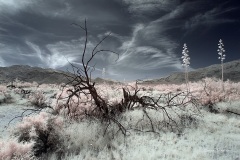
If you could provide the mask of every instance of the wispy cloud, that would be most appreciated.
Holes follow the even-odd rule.
[[[42,61],[44,61],[44,54],[43,56],[44,52],[43,54],[42,52],[38,46],[32,43],[27,41],[26,44],[31,48],[33,52],[30,54],[35,56],[34,57],[38,58]]]
[[[227,12],[230,12],[235,10],[238,8],[228,8],[224,9],[217,7],[211,10],[201,13],[199,13],[194,16],[187,21],[186,22],[184,26],[185,29],[191,29],[195,27],[202,26],[207,26],[212,27],[210,26],[226,23],[232,23],[237,21],[234,19],[232,19],[221,17],[221,15]]]
[[[178,0],[173,0],[169,1],[163,0],[123,0],[123,2],[127,4],[130,7],[127,9],[131,12],[135,14],[148,14],[155,13],[161,11],[170,11],[174,9],[179,2]]]
[[[116,65],[118,67],[125,67],[134,68],[140,70],[145,70],[158,69],[162,68],[169,67],[176,68],[176,70],[178,70],[181,65],[179,61],[177,55],[176,57],[173,51],[177,47],[176,43],[168,38],[168,36],[162,34],[158,35],[159,31],[158,27],[151,23],[148,25],[144,26],[143,24],[139,24],[134,27],[132,37],[128,40],[125,41],[119,49],[123,52],[122,53]],[[180,64],[177,68],[176,67],[176,64]]]
[[[142,24],[138,24],[134,27],[132,37],[130,39],[123,42],[121,47],[119,48],[122,52],[123,50],[123,52],[120,57],[118,61],[119,62],[123,61],[125,59],[129,56],[129,50],[134,47],[136,47],[136,39],[138,35],[138,32],[144,29],[144,25]]]
[[[0,65],[1,67],[6,66],[5,62],[0,55]]]
[[[26,54],[23,53],[20,55],[28,57],[33,57],[39,61],[38,63],[49,68],[55,68],[53,69],[61,68],[65,66],[69,65],[69,62],[74,64],[83,65],[79,62],[81,62],[81,58],[83,53],[85,37],[80,39],[68,41],[61,41],[53,44],[49,44],[44,47],[41,47],[31,42],[26,41],[26,43],[32,51],[31,52]],[[85,55],[85,62],[90,58],[92,51],[92,50],[95,46],[94,45],[90,40],[87,44],[87,49]],[[102,57],[100,56],[95,56],[92,63],[89,65],[93,65],[101,61]]]
[[[28,5],[32,4],[32,1],[24,0],[20,1],[16,0],[0,0],[0,13],[2,13],[15,14],[21,10],[25,9]]]
[[[76,45],[71,45],[73,48],[70,49],[70,42],[69,44],[62,42],[60,42],[56,44],[50,44],[46,46],[49,52],[47,52],[45,51],[35,44],[34,44],[31,42],[26,42],[27,45],[32,49],[32,53],[28,53],[28,54],[24,56],[30,56],[34,58],[39,61],[38,63],[48,68],[53,68],[55,69],[63,67],[69,64],[68,63],[68,62],[72,62],[76,60],[77,58],[76,53],[77,49]],[[75,53],[73,49],[75,48]]]

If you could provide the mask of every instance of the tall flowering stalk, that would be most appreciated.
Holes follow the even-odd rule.
[[[222,39],[220,39],[218,45],[218,51],[217,49],[219,57],[217,58],[221,60],[222,75],[222,90],[224,90],[223,75],[223,61],[225,60],[225,56],[227,56],[223,53],[225,52],[224,45]]]
[[[182,64],[185,70],[185,77],[187,88],[189,91],[189,87],[188,82],[189,82],[188,77],[188,68],[190,64],[190,58],[188,53],[190,52],[188,51],[186,43],[184,43],[183,50],[182,52],[183,56],[181,57],[183,61],[183,63]]]

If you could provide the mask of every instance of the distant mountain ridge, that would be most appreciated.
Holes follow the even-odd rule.
[[[69,81],[65,75],[74,76],[72,73],[58,70],[50,69],[46,69],[38,67],[33,67],[26,65],[12,65],[14,66],[6,67],[0,67],[0,83],[6,83],[13,82],[16,78],[21,81],[26,82],[36,82],[39,84],[55,84],[68,83]],[[104,80],[100,78],[92,79],[97,83],[102,83],[104,82],[114,84],[112,83],[116,83],[116,82],[108,80]]]
[[[71,75],[71,74],[66,72],[54,70],[55,69],[45,69],[38,67],[33,67],[26,65],[12,65],[14,66],[6,67],[0,67],[0,83],[6,83],[14,81],[16,78],[21,81],[28,82],[36,82],[40,84],[47,83],[45,84],[55,83],[57,84],[64,83],[68,82],[68,80],[64,74],[68,74]]]
[[[15,65],[8,67],[0,67],[0,83],[8,83],[14,81],[16,78],[21,81],[28,82],[36,82],[39,84],[54,84],[52,83],[58,84],[65,83],[69,82],[69,81],[64,74],[73,75],[72,73],[51,69],[45,69],[38,67],[31,67],[27,65]],[[189,72],[189,80],[193,82],[198,81],[206,77],[210,77],[221,78],[221,64],[216,64],[204,68],[200,68],[193,71]],[[224,63],[224,80],[228,79],[234,82],[240,82],[240,60],[236,60],[230,62]],[[141,83],[148,84],[176,84],[185,83],[185,75],[182,71],[177,73],[174,73],[164,78],[149,80],[144,81]],[[97,83],[120,84],[119,82],[112,80],[104,80],[101,78],[92,79]]]
[[[222,78],[221,77],[221,65],[219,64],[215,64],[204,68],[200,68],[189,72],[189,80],[193,82],[195,82],[201,80],[206,77]],[[224,80],[230,80],[234,82],[240,82],[240,60],[236,60],[230,62],[224,63]],[[176,72],[178,73],[174,73],[164,78],[156,79],[142,82],[148,84],[149,83],[153,84],[155,83],[168,84],[172,84],[170,83],[176,84],[185,83],[185,73],[181,72]]]

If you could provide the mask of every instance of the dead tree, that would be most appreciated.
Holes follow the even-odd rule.
[[[83,67],[78,67],[69,62],[72,67],[74,74],[74,76],[65,75],[69,80],[69,82],[65,85],[69,85],[73,87],[73,89],[68,89],[69,95],[66,102],[65,106],[68,110],[68,113],[70,113],[71,106],[70,102],[73,97],[78,97],[76,98],[80,100],[81,96],[90,96],[93,101],[94,101],[94,105],[97,106],[90,112],[92,113],[85,113],[92,116],[93,115],[103,121],[107,121],[109,123],[113,122],[118,125],[120,130],[121,130],[124,135],[126,134],[126,130],[125,129],[116,119],[111,113],[111,109],[112,107],[99,95],[95,87],[95,83],[91,81],[93,80],[92,79],[91,75],[94,70],[94,66],[92,67],[91,68],[90,63],[96,55],[102,52],[108,52],[113,53],[119,56],[118,54],[110,50],[101,49],[97,49],[103,41],[110,36],[110,33],[107,35],[101,40],[99,42],[93,49],[91,53],[90,58],[86,60],[86,54],[88,39],[88,30],[86,20],[85,21],[84,26],[82,26],[78,24],[73,23],[72,25],[79,27],[79,28],[85,32],[85,40],[84,47],[81,60],[82,66]],[[77,102],[80,103],[80,101]]]
[[[135,87],[129,86],[134,89],[133,93],[129,92],[128,88],[123,88],[123,98],[121,102],[117,104],[110,104],[96,91],[95,84],[92,80],[91,75],[94,70],[94,66],[91,68],[90,63],[96,55],[102,52],[108,52],[113,53],[119,56],[118,54],[110,50],[98,49],[100,45],[110,34],[106,35],[92,50],[90,54],[90,58],[86,59],[86,54],[88,39],[88,32],[87,25],[85,20],[84,26],[74,23],[73,25],[78,27],[85,32],[85,40],[84,47],[81,59],[82,67],[78,67],[69,62],[73,70],[73,76],[65,74],[69,81],[63,88],[63,91],[66,86],[70,86],[72,87],[66,91],[69,93],[66,102],[64,105],[68,112],[67,114],[71,114],[71,102],[74,98],[78,99],[77,105],[81,104],[81,97],[84,96],[92,98],[89,101],[93,102],[94,108],[90,111],[85,111],[85,115],[94,117],[101,120],[103,122],[107,122],[109,126],[112,122],[118,126],[120,131],[126,136],[126,128],[118,121],[116,117],[122,113],[128,110],[132,110],[136,108],[142,109],[144,113],[148,118],[151,123],[151,132],[155,132],[154,124],[152,122],[151,118],[148,114],[147,109],[150,109],[162,112],[164,117],[166,117],[166,124],[170,125],[177,124],[168,112],[168,108],[179,107],[184,106],[189,103],[192,103],[192,100],[175,102],[175,99],[184,94],[180,93],[172,95],[172,94],[167,95],[168,99],[165,98],[165,106],[160,105],[159,101],[163,99],[162,95],[157,99],[147,96],[139,96],[138,94],[141,89],[138,88],[137,80]],[[189,99],[189,95],[185,95],[185,100]]]

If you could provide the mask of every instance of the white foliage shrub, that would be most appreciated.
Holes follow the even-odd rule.
[[[10,91],[4,91],[0,92],[0,105],[1,103],[8,104],[13,103],[14,102],[14,98],[12,92]]]
[[[44,107],[48,106],[48,104],[46,96],[45,96],[43,91],[39,90],[34,92],[30,95],[29,99],[30,103],[35,106],[40,108],[44,108]]]
[[[19,143],[16,139],[12,139],[1,141],[1,138],[0,141],[0,160],[33,160],[32,155],[32,148],[33,144],[32,142],[28,143]]]

